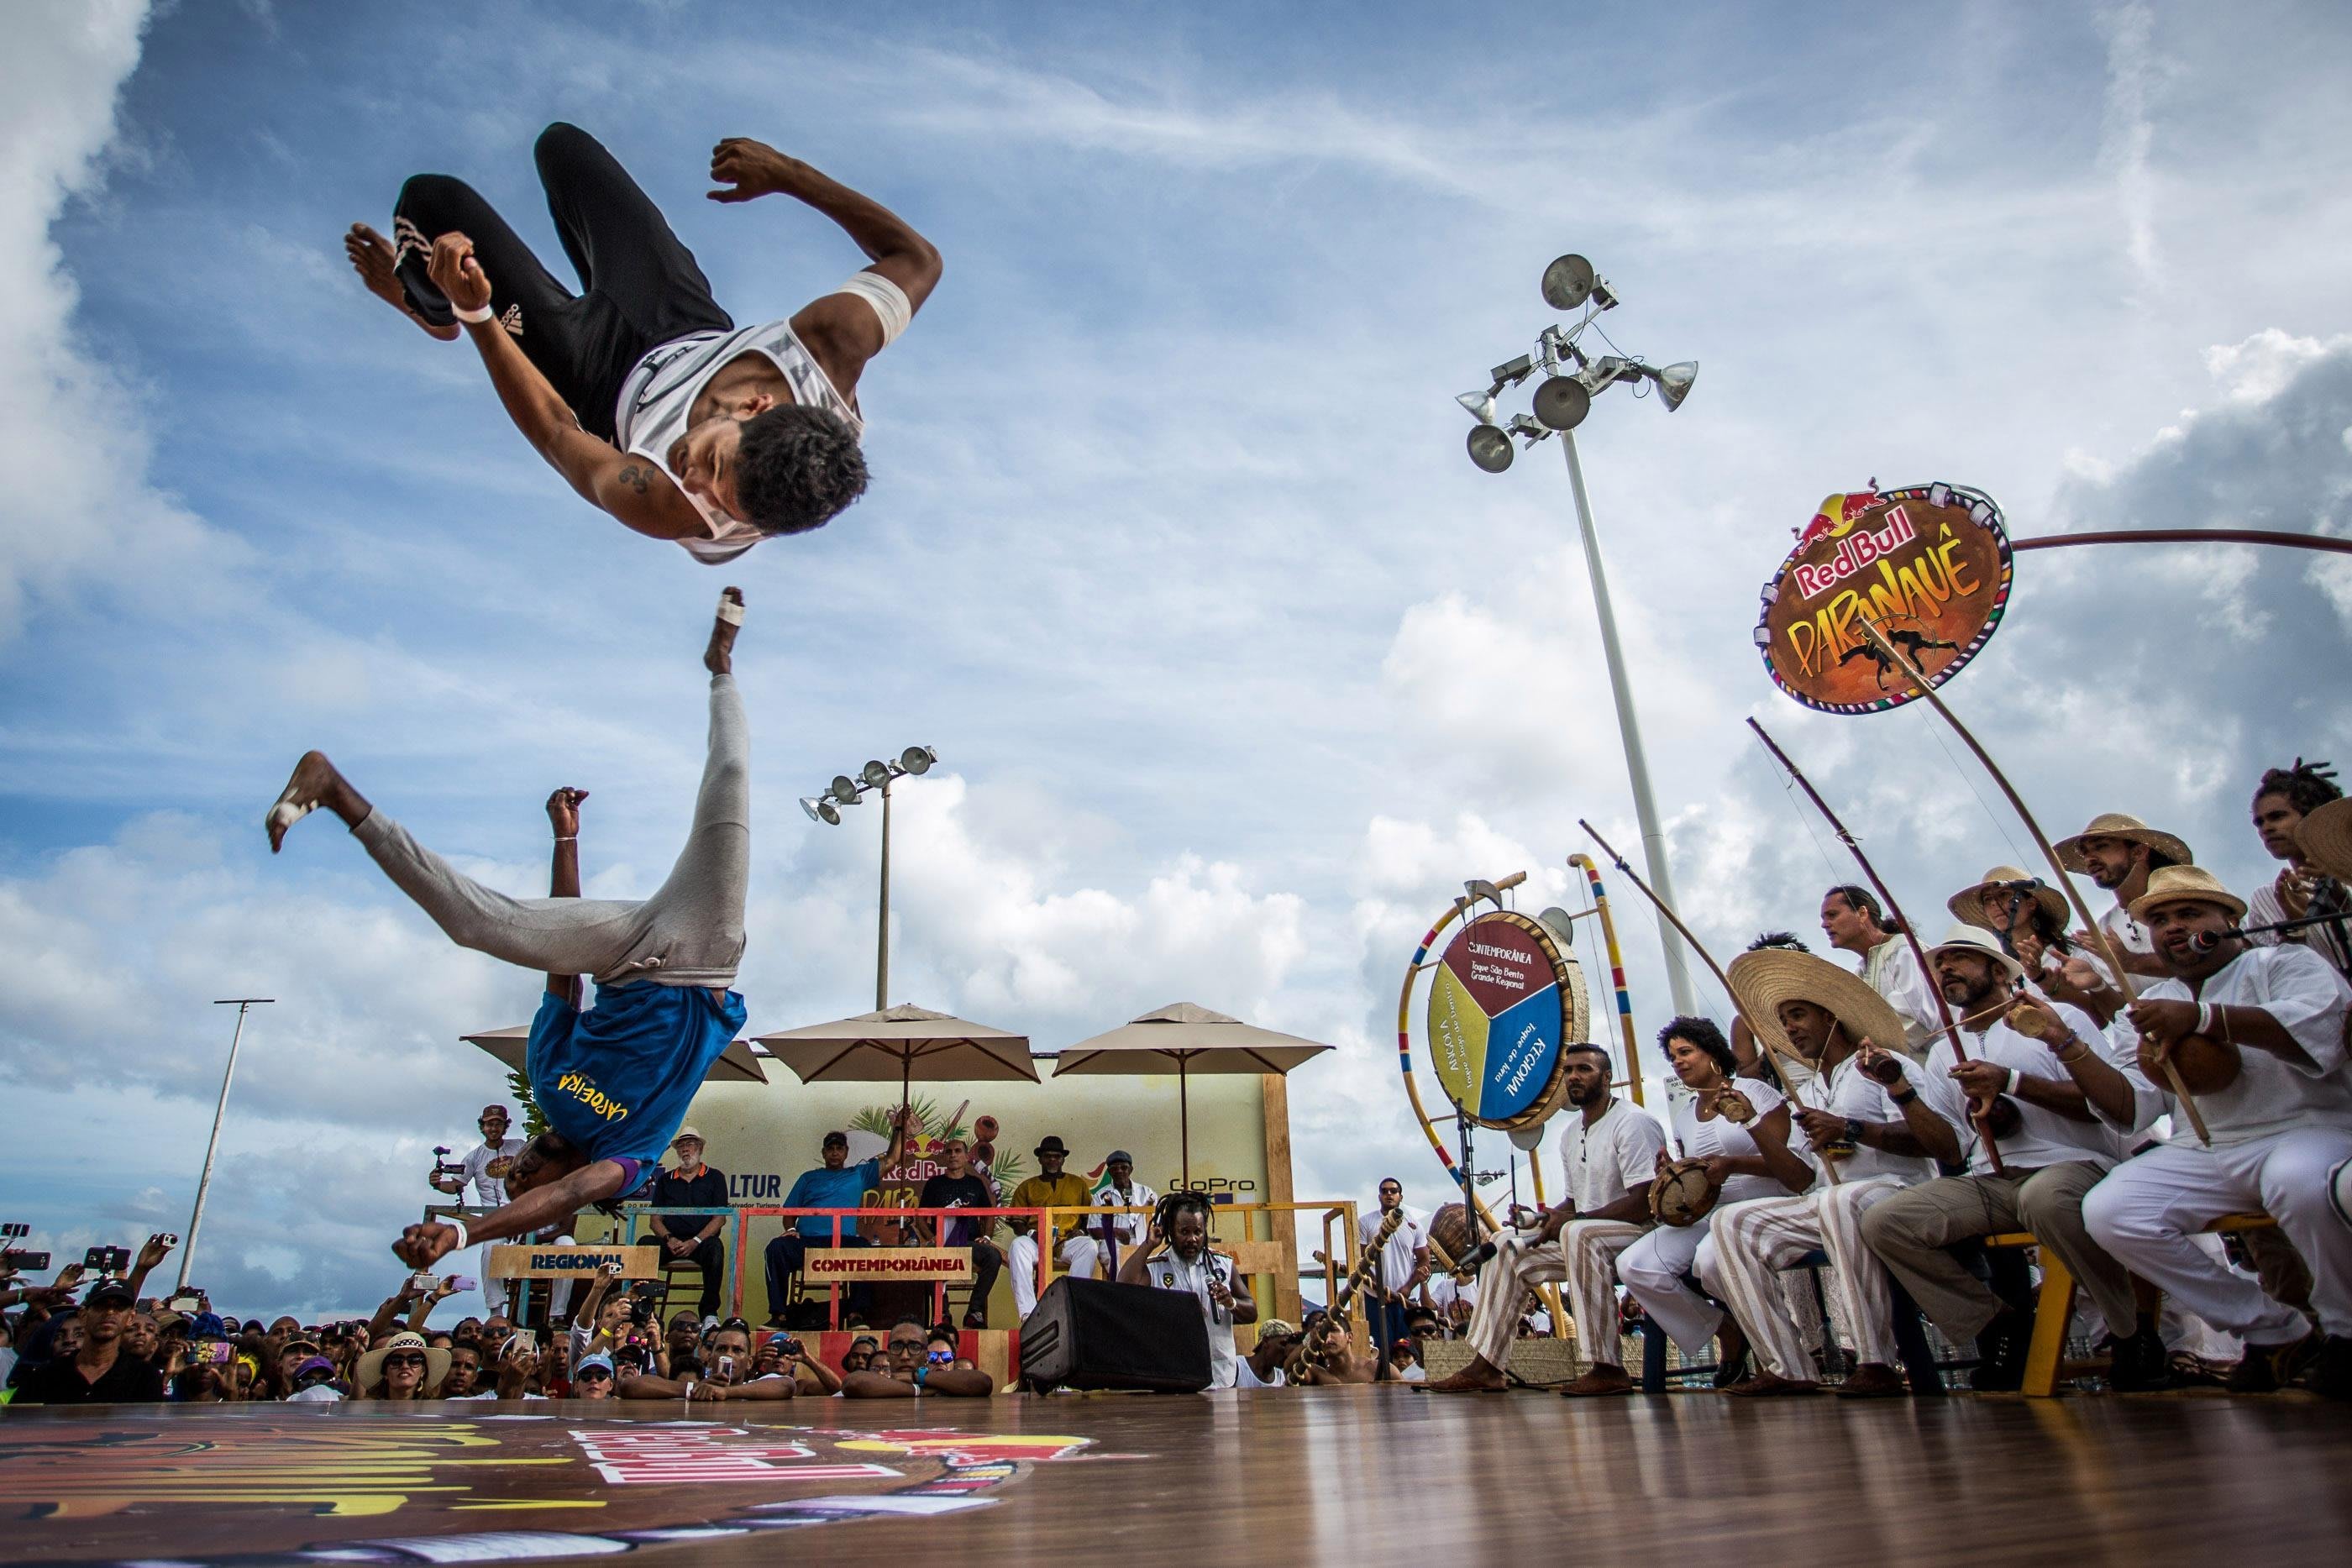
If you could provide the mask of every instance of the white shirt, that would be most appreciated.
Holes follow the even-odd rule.
[[[1188,1265],[1171,1248],[1150,1260],[1147,1268],[1147,1282],[1160,1289],[1192,1291],[1200,1302],[1207,1330],[1212,1368],[1211,1387],[1235,1387],[1239,1357],[1236,1350],[1231,1310],[1213,1303],[1207,1287],[1211,1270],[1230,1286],[1233,1261],[1206,1249]]]
[[[1630,1190],[1654,1179],[1656,1156],[1666,1145],[1662,1124],[1627,1099],[1616,1098],[1599,1120],[1588,1127],[1583,1112],[1571,1104],[1561,1120],[1565,1124],[1557,1145],[1569,1194],[1580,1214],[1588,1214],[1624,1199]]]
[[[1677,1096],[1672,1112],[1676,1136],[1688,1158],[1755,1158],[1760,1152],[1747,1125],[1736,1124],[1719,1116],[1699,1119],[1696,1096]],[[1785,1185],[1769,1176],[1738,1173],[1727,1178],[1717,1199],[1718,1206],[1759,1197],[1789,1196]],[[1784,1096],[1770,1085],[1756,1080],[1740,1079],[1733,1085],[1752,1103],[1759,1120],[1784,1103]]]
[[[1106,1179],[1094,1189],[1089,1201],[1099,1207],[1139,1207],[1148,1210],[1158,1202],[1160,1195],[1141,1181],[1133,1181],[1128,1193],[1121,1193]],[[1092,1217],[1088,1222],[1089,1231],[1108,1224],[1116,1235],[1122,1252],[1145,1241],[1151,1216],[1148,1213],[1110,1217]]]
[[[2247,938],[2254,945],[2266,946],[2298,942],[2330,958],[2341,971],[2347,966],[2347,956],[2333,925],[2318,925],[2286,932],[2261,932]],[[2278,923],[2290,918],[2279,895],[2274,880],[2256,888],[2249,899],[2249,910],[2242,924],[2248,926]]]
[[[1906,1036],[1901,1048],[1916,1056],[1924,1054],[1930,1038],[1941,1032],[1941,1014],[1931,988],[1907,940],[1898,934],[1880,944],[1865,956],[1862,977],[1905,1019]],[[1895,1042],[1876,1041],[1884,1049],[1895,1050]]]
[[[796,403],[826,409],[845,420],[853,433],[863,434],[862,414],[837,391],[786,319],[727,331],[707,330],[673,340],[646,352],[624,380],[615,408],[616,444],[625,451],[648,459],[667,474],[669,450],[688,429],[693,406],[712,377],[722,368],[746,354],[760,353],[785,378]],[[709,537],[677,540],[702,563],[717,565],[743,553],[768,536],[751,524],[736,519],[706,497],[687,491],[678,486],[704,520]],[[859,294],[869,304],[882,309],[869,295]]]
[[[1428,1246],[1428,1215],[1408,1206],[1400,1205],[1401,1223],[1383,1247],[1375,1281],[1384,1289],[1402,1290],[1414,1272],[1413,1253]],[[1360,1214],[1360,1246],[1370,1247],[1386,1216],[1376,1207],[1372,1211]]]
[[[486,1142],[468,1152],[463,1162],[465,1173],[461,1186],[471,1186],[478,1205],[491,1207],[503,1207],[507,1202],[504,1177],[513,1160],[524,1151],[527,1143],[520,1138],[507,1138],[494,1149]],[[497,1175],[491,1174],[489,1168],[493,1162],[501,1162]]]
[[[1797,1103],[1828,1111],[1834,1115],[1864,1122],[1903,1123],[1903,1108],[1895,1104],[1888,1090],[1859,1069],[1859,1054],[1849,1054],[1823,1079],[1817,1076],[1792,1098]],[[1948,1073],[1950,1054],[1946,1041],[1944,1062],[1932,1071],[1916,1060],[1893,1052],[1907,1082],[1928,1109],[1953,1126],[1965,1149],[1968,1135],[1963,1097]],[[1904,1156],[1858,1143],[1851,1155],[1838,1163],[1840,1179],[1859,1179],[1889,1175],[1902,1178],[1906,1185],[1929,1179],[1939,1174],[1934,1161],[1925,1156]],[[1820,1171],[1824,1164],[1799,1124],[1792,1125],[1790,1147]]]
[[[2300,946],[2251,947],[2204,980],[2201,992],[2192,996],[2187,981],[2170,977],[2148,982],[2142,998],[2260,1008],[2288,1030],[2308,1057],[2312,1065],[2293,1064],[2271,1051],[2241,1045],[2242,1070],[2236,1081],[2218,1093],[2197,1096],[2197,1105],[2216,1145],[2253,1141],[2302,1126],[2352,1127],[2352,1067],[2347,1067],[2346,1041],[2347,1012],[2352,1006],[2352,987],[2322,956]]]
[[[1475,1307],[1477,1298],[1477,1286],[1475,1279],[1458,1281],[1450,1274],[1433,1270],[1432,1277],[1424,1285],[1430,1304],[1444,1316],[1456,1301]]]
[[[2105,1170],[2118,1162],[2127,1151],[2116,1130],[2103,1121],[2077,1122],[2029,1102],[2013,1092],[2008,1096],[2020,1113],[2020,1131],[1998,1141],[1998,1151],[2006,1170],[2026,1171],[2070,1162],[2089,1162]],[[2016,1030],[2003,1019],[1996,1019],[1981,1036],[1960,1030],[1971,1057],[2008,1068],[2019,1075],[2071,1083],[2071,1076],[2048,1046]],[[2084,1044],[2129,1080],[2139,1081],[2137,1067],[2128,1052],[2120,1052],[2089,1016],[2073,1006],[2053,1001],[2035,1004],[2051,1008]],[[1948,1073],[1955,1064],[1948,1040],[1938,1040],[1929,1053],[1928,1071]],[[1977,1147],[1981,1141],[1971,1124],[1963,1136],[1971,1150],[1971,1170],[1989,1173],[1990,1164]]]
[[[1286,1375],[1281,1364],[1276,1364],[1269,1379],[1258,1378],[1248,1357],[1238,1357],[1236,1363],[1236,1378],[1234,1385],[1242,1389],[1278,1387],[1286,1385]]]

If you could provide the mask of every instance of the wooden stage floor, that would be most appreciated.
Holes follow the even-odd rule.
[[[2284,1564],[2347,1560],[2352,1411],[2301,1394],[2245,1400],[2212,1395],[1842,1403],[1827,1397],[1754,1406],[1704,1393],[1571,1404],[1543,1393],[1446,1398],[1385,1386],[1187,1397],[1111,1396],[732,1406],[714,1423],[669,1405],[427,1406],[409,1416],[381,1406],[148,1406],[0,1412],[0,1562],[233,1564],[530,1561],[597,1553],[712,1565],[788,1560],[1024,1564],[1347,1563],[1779,1562],[1817,1568],[1850,1563],[2225,1563],[2251,1552]]]

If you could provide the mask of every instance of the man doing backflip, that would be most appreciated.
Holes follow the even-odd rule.
[[[710,199],[730,204],[787,193],[831,217],[869,256],[871,265],[788,318],[741,328],[717,303],[694,256],[612,154],[579,127],[558,122],[541,134],[533,152],[563,248],[582,283],[576,296],[556,279],[491,206],[466,183],[440,173],[413,176],[395,202],[393,242],[362,223],[347,232],[345,250],[366,287],[441,340],[471,336],[506,411],[541,455],[584,498],[639,533],[677,541],[704,563],[725,562],[770,536],[813,530],[856,499],[866,485],[856,386],[865,365],[899,335],[938,282],[942,264],[929,242],[881,204],[759,141],[731,137],[713,149]]]
[[[556,826],[552,898],[512,899],[461,875],[365,800],[320,752],[306,753],[266,821],[274,852],[293,823],[320,806],[339,815],[387,875],[459,945],[547,974],[546,993],[530,1031],[525,1071],[550,1128],[528,1144],[506,1176],[507,1205],[476,1220],[410,1225],[393,1249],[416,1270],[475,1241],[520,1236],[646,1185],[711,1062],[727,1049],[746,1019],[743,999],[730,988],[743,949],[749,836],[748,739],[742,702],[731,674],[731,652],[744,609],[739,590],[724,591],[703,659],[711,674],[708,755],[688,842],[662,887],[643,902],[579,898],[576,791],[561,791],[549,807]],[[595,979],[595,1006],[580,1009],[579,976]]]

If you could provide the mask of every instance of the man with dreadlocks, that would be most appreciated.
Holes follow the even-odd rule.
[[[1118,1272],[1118,1282],[1192,1293],[1200,1303],[1207,1331],[1211,1362],[1211,1387],[1231,1388],[1236,1385],[1238,1358],[1233,1327],[1257,1321],[1258,1310],[1232,1259],[1216,1254],[1209,1246],[1210,1204],[1205,1195],[1193,1190],[1171,1193],[1159,1201],[1149,1242],[1128,1252]]]
[[[2302,943],[2334,964],[2339,972],[2352,977],[2352,901],[2343,882],[2305,862],[2297,832],[2306,814],[2343,796],[2330,764],[2296,759],[2289,768],[2270,768],[2262,777],[2252,804],[2252,823],[2272,856],[2286,863],[2273,883],[2256,889],[2248,902],[2247,925],[2259,925],[2333,914],[2335,920],[2284,932],[2256,933],[2251,940],[2263,946],[2285,942]]]

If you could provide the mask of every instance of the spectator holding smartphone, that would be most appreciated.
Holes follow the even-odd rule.
[[[705,1346],[707,1364],[700,1371],[690,1375],[624,1376],[619,1382],[618,1397],[627,1401],[669,1400],[694,1403],[793,1398],[798,1389],[794,1378],[780,1375],[756,1377],[749,1329],[739,1320],[730,1320],[711,1332]]]

